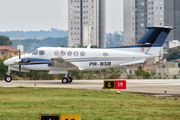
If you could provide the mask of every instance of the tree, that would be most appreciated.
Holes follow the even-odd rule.
[[[115,31],[114,33],[110,33],[106,34],[106,47],[113,47],[122,46],[123,40],[123,32],[119,31]]]
[[[135,75],[139,78],[142,74],[142,70],[141,72],[140,68],[136,70],[135,71]]]
[[[66,47],[68,46],[62,45],[58,46],[61,47]]]
[[[91,45],[91,48],[100,48],[96,46],[98,45]]]
[[[180,58],[180,51],[176,49],[175,50],[165,58],[167,58],[167,61],[178,59]]]
[[[150,79],[151,74],[150,76],[149,72],[143,71],[139,68],[139,69],[135,71],[135,74],[138,78],[142,76],[143,79]]]
[[[87,46],[79,45],[78,44],[78,48],[87,48]],[[90,49],[91,48],[98,48],[97,45],[91,45]]]
[[[12,45],[12,41],[10,41],[9,37],[1,35],[0,36],[0,46],[11,46]]]
[[[4,79],[6,75],[6,73],[8,69],[8,67],[3,64],[4,60],[6,59],[4,55],[4,58],[2,59],[0,59],[0,80]]]

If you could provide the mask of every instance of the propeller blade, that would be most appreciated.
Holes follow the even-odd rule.
[[[19,69],[19,77],[21,77],[21,62],[20,60]],[[19,50],[19,58],[21,61],[21,56],[20,49]]]
[[[19,77],[21,77],[21,64],[19,64]]]
[[[21,59],[20,48],[19,50],[19,59]]]

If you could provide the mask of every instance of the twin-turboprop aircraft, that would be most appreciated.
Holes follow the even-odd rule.
[[[105,69],[109,68],[116,67],[119,65],[125,65],[139,63],[143,63],[147,57],[148,58],[158,56],[161,48],[170,31],[170,30],[175,29],[175,27],[165,26],[161,26],[157,27],[147,27],[148,31],[137,43],[137,45],[112,48],[104,48],[94,49],[89,46],[86,48],[76,48],[54,47],[41,47],[36,49],[36,50],[29,54],[25,55],[21,55],[18,57],[14,57],[4,61],[4,64],[9,67],[8,68],[7,76],[5,77],[5,81],[10,83],[12,79],[10,75],[10,71],[13,70],[11,71],[29,72],[30,70],[39,71],[48,71],[50,75],[51,74],[65,74],[65,78],[62,78],[62,83],[71,83],[73,79],[71,78],[74,76],[68,76],[68,71],[89,71]]]

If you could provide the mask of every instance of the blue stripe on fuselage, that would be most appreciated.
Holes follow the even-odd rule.
[[[23,65],[35,64],[51,64],[51,60],[47,59],[39,58],[22,58],[21,61],[21,63],[25,63],[23,62],[28,61],[31,63],[26,63]],[[34,62],[34,63],[33,64],[33,62]],[[38,62],[39,62],[40,63],[38,63]]]

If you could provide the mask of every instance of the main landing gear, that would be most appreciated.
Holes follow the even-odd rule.
[[[66,73],[64,78],[62,78],[62,83],[64,84],[71,83],[73,81],[72,77],[68,77],[67,76],[68,73]],[[71,76],[71,74],[69,75]]]
[[[11,82],[12,79],[10,75],[10,70],[8,70],[7,74],[6,72],[7,76],[5,78],[6,83],[7,82]]]
[[[63,78],[62,79],[62,83],[65,84],[70,83],[74,80],[70,77],[65,77]]]

